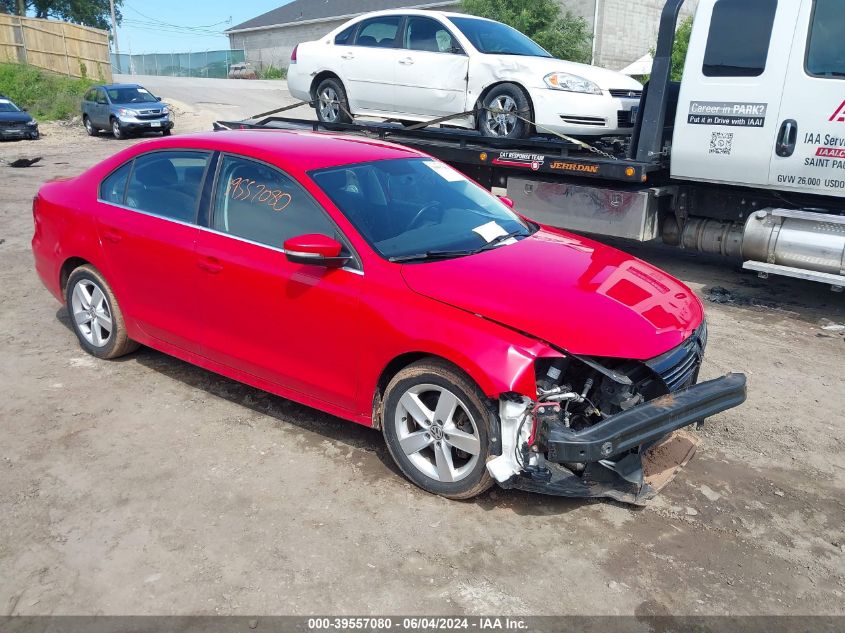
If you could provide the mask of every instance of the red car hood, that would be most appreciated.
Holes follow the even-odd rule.
[[[402,274],[411,289],[425,296],[477,314],[531,335],[575,354],[645,360],[659,355],[682,343],[703,322],[702,304],[689,288],[659,269],[617,250],[590,240],[552,229],[543,229],[529,238],[471,256],[437,262],[403,265]]]

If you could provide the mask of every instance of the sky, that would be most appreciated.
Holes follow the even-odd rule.
[[[118,27],[118,42],[121,53],[169,53],[223,49],[229,49],[228,38],[222,34],[224,30],[287,3],[290,0],[247,0],[238,2],[230,0],[124,0],[122,10],[123,18],[122,25]]]

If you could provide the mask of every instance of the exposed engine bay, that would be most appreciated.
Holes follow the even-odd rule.
[[[698,373],[706,343],[706,324],[702,326],[679,347],[648,361],[588,358],[572,355],[540,359],[535,364],[537,391],[536,401],[516,394],[505,394],[500,401],[502,454],[488,462],[488,469],[501,485],[566,496],[604,496],[639,504],[654,496],[694,454],[697,438],[678,429],[702,422],[708,416],[739,404],[745,399],[745,376],[736,373],[697,385]],[[666,463],[654,463],[658,455]]]

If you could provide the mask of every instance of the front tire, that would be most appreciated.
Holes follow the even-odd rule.
[[[483,98],[478,118],[479,130],[483,136],[498,138],[507,138],[520,139],[529,137],[531,125],[522,119],[530,119],[531,112],[530,103],[526,94],[522,88],[512,83],[505,83],[495,87]]]
[[[320,122],[332,124],[342,123],[347,124],[352,123],[351,113],[347,96],[344,88],[339,79],[332,77],[319,82],[315,95],[315,105],[317,116]]]
[[[119,120],[116,118],[112,118],[111,126],[112,134],[116,140],[121,140],[127,138],[127,134],[120,124]]]
[[[468,376],[444,361],[437,359],[423,359],[401,370],[390,382],[385,392],[382,428],[388,450],[401,471],[415,484],[426,491],[451,499],[469,499],[487,490],[494,483],[486,468],[489,449],[490,412],[484,402],[484,394]]]
[[[69,277],[65,291],[67,308],[70,314],[72,326],[83,349],[90,354],[101,359],[113,359],[131,352],[138,348],[138,344],[128,338],[122,312],[112,290],[99,272],[89,264],[75,269]]]

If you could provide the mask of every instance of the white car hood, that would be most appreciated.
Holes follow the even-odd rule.
[[[473,60],[475,64],[485,67],[498,80],[511,80],[520,79],[525,86],[544,88],[543,78],[551,72],[565,72],[590,80],[604,90],[617,89],[642,90],[642,84],[630,77],[614,71],[590,65],[550,58],[510,55],[480,54]]]

